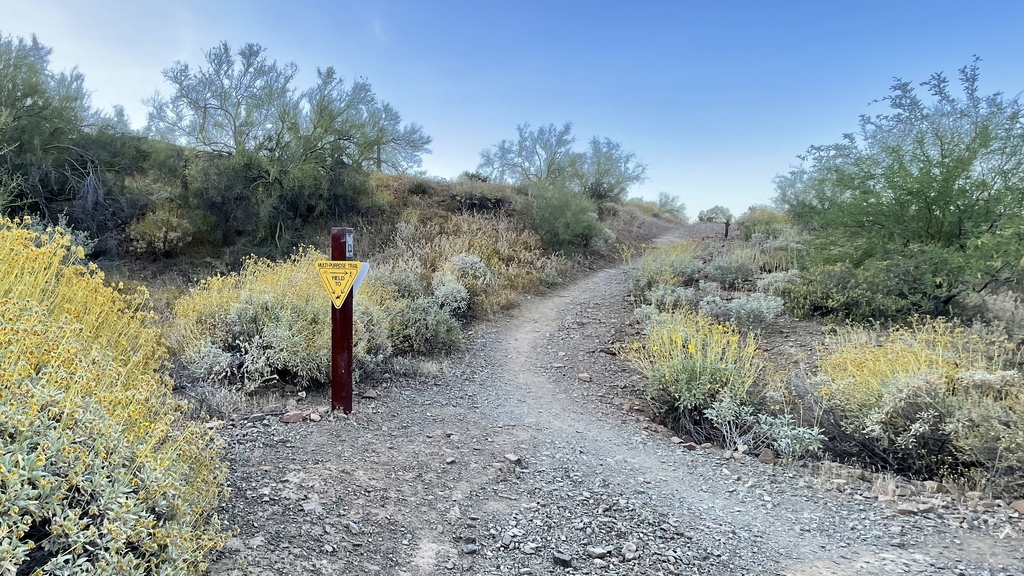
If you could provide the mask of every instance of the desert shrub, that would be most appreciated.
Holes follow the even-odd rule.
[[[667,217],[676,219],[684,224],[688,219],[686,212],[686,206],[677,196],[671,195],[665,192],[660,192],[657,203],[660,213]]]
[[[504,184],[489,182],[485,180],[479,180],[474,177],[468,176],[459,179],[451,184],[451,196],[461,211],[475,213],[491,213],[514,208],[521,201],[521,195],[517,193],[515,188]]]
[[[240,273],[211,278],[177,301],[173,314],[172,341],[183,362],[199,380],[251,390],[281,381],[302,388],[328,381],[330,366],[330,302],[315,272],[315,262],[328,257],[307,247],[280,263],[254,257],[245,261]],[[367,279],[356,298],[354,312],[356,343],[353,362],[357,381],[394,355],[419,354],[452,350],[461,340],[459,324],[427,290],[419,278],[383,268]]]
[[[54,241],[59,237],[66,236],[71,245],[82,248],[83,257],[89,255],[97,245],[97,241],[87,232],[74,229],[70,224],[66,214],[62,213],[57,218],[56,222],[52,223],[40,216],[26,217],[20,221],[22,227],[40,237],[40,241]]]
[[[1024,336],[1024,301],[1019,293],[1009,290],[1004,290],[993,293],[989,293],[982,296],[983,316],[986,321],[1002,327],[1011,338],[1018,340]]]
[[[428,197],[437,197],[443,194],[449,190],[450,186],[447,182],[436,179],[420,177],[405,177],[403,183],[404,192],[413,196]]]
[[[530,227],[550,249],[568,254],[576,254],[589,247],[592,241],[601,235],[602,230],[597,217],[598,209],[596,204],[584,194],[557,187],[536,187],[532,192],[532,202],[527,208],[527,220]]]
[[[226,495],[223,487],[226,474],[214,436],[200,424],[182,420],[185,405],[173,399],[165,345],[146,308],[146,293],[128,293],[104,284],[100,271],[78,263],[85,252],[59,230],[37,234],[7,219],[0,221],[0,369],[0,532],[0,572],[7,574],[201,574],[211,553],[226,541],[213,512]]]
[[[177,207],[167,204],[162,204],[131,224],[127,231],[132,243],[132,249],[139,252],[146,252],[160,254],[168,254],[177,252],[192,239],[193,227]]]
[[[836,455],[922,479],[958,479],[980,475],[988,478],[989,488],[1010,495],[1024,495],[1024,385],[1019,369],[1019,351],[999,333],[962,327],[941,319],[925,319],[881,337],[859,328],[844,329],[822,348],[818,397],[829,440],[828,448]]]
[[[772,295],[779,295],[786,286],[798,283],[800,279],[800,275],[798,271],[794,270],[787,270],[785,271],[768,273],[756,281],[757,291]]]
[[[745,406],[757,406],[760,401],[760,386],[765,378],[767,362],[756,350],[756,338],[752,334],[742,335],[735,328],[719,324],[703,313],[685,309],[681,309],[668,313],[649,314],[646,336],[628,349],[629,358],[648,379],[648,397],[669,423],[699,439],[723,439],[721,422],[709,422],[706,412],[718,401],[726,397]]]
[[[770,446],[781,456],[791,459],[799,458],[820,453],[827,438],[823,434],[823,430],[819,428],[808,427],[799,425],[793,415],[785,413],[779,414],[767,414],[763,413],[758,415],[757,424]]]
[[[742,284],[752,279],[756,271],[754,263],[757,255],[750,249],[741,249],[728,252],[712,261],[707,267],[705,273],[709,279],[719,282],[722,288],[728,290],[735,290]]]
[[[469,312],[471,297],[469,290],[453,275],[437,272],[434,277],[432,284],[433,290],[433,296],[440,308],[455,318],[463,318]]]
[[[473,296],[480,297],[486,289],[494,284],[495,280],[491,271],[482,258],[474,254],[460,253],[452,256],[441,270],[449,273],[462,283]]]
[[[996,166],[1018,166],[1024,162],[1022,100],[999,93],[981,94],[979,58],[959,70],[959,89],[942,73],[933,74],[924,82],[897,81],[883,100],[888,109],[860,116],[858,130],[848,131],[840,142],[810,147],[799,165],[776,179],[776,205],[783,207],[802,226],[816,232],[811,247],[814,257],[822,264],[849,263],[887,269],[914,313],[938,316],[949,314],[950,303],[961,294],[1021,283],[1024,268],[1017,265],[1024,233],[1024,198],[1016,170],[991,169]]]
[[[771,448],[783,458],[792,459],[816,454],[821,450],[826,439],[821,429],[799,426],[792,415],[783,413],[777,414],[762,412],[763,406],[753,404],[731,395],[724,394],[713,402],[704,414],[708,421],[716,427],[724,446],[730,449],[741,448],[756,454],[764,448]]]
[[[327,260],[325,255],[307,249],[282,262],[253,258],[246,259],[239,273],[209,278],[174,304],[171,341],[184,364],[201,380],[252,390],[262,385],[282,380],[300,387],[328,380],[330,335],[329,300],[315,272],[315,260]]]
[[[900,298],[901,288],[884,270],[874,266],[856,267],[846,264],[837,264],[812,269],[802,274],[798,283],[781,283],[777,292],[784,300],[787,311],[797,317],[839,318],[857,321],[872,320],[884,320],[903,321],[912,313],[912,307],[906,299]]]
[[[762,328],[781,314],[784,307],[783,300],[776,296],[755,293],[736,298],[729,303],[729,308],[731,319],[741,330],[757,330]]]
[[[659,249],[646,255],[638,266],[631,271],[628,280],[631,292],[635,295],[644,295],[653,288],[660,285],[675,287],[691,286],[699,279],[701,271],[701,265],[695,258],[700,247],[698,243],[688,240],[684,240]]]
[[[722,299],[719,293],[712,293],[701,298],[698,304],[699,310],[705,314],[720,321],[729,321],[731,317],[730,303]]]
[[[696,291],[691,288],[675,287],[667,285],[657,285],[649,292],[648,299],[653,307],[657,310],[662,312],[675,310],[688,305],[694,303],[696,299]]]
[[[711,291],[698,302],[698,308],[705,314],[721,321],[730,321],[738,328],[742,330],[759,330],[781,314],[784,306],[781,298],[760,293],[746,294],[730,300],[724,300],[718,292]]]
[[[438,221],[399,222],[387,248],[374,261],[374,266],[355,301],[355,374],[360,380],[396,356],[450,352],[461,345],[461,329],[458,321],[476,313],[488,313],[515,305],[521,293],[540,289],[545,282],[560,278],[570,270],[566,261],[545,254],[539,238],[508,218],[461,215]],[[239,273],[210,279],[176,302],[171,342],[194,376],[204,381],[219,382],[249,390],[281,380],[302,387],[326,381],[329,375],[329,301],[315,273],[314,262],[327,257],[306,248],[282,263],[253,258],[246,261]]]
[[[754,235],[759,235],[766,240],[774,240],[782,237],[790,225],[788,216],[767,206],[759,205],[753,205],[736,220],[736,224],[740,240],[751,241]]]

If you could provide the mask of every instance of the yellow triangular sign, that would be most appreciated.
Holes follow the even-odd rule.
[[[335,307],[341,307],[349,293],[359,273],[362,263],[357,261],[316,261],[316,267],[323,284],[327,290]]]

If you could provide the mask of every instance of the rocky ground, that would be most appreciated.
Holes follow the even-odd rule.
[[[229,422],[223,430],[231,466],[231,496],[222,514],[237,533],[209,573],[216,575],[327,574],[759,574],[788,575],[931,574],[1024,575],[1024,510],[974,494],[953,497],[936,484],[901,485],[841,467],[805,468],[686,444],[648,419],[639,396],[642,378],[607,347],[630,337],[632,310],[626,303],[622,270],[608,268],[547,297],[531,299],[515,314],[475,327],[464,354],[452,360],[449,373],[426,382],[393,381],[365,394],[351,416],[328,415],[324,397],[287,398],[307,417],[298,423],[281,423],[280,409]],[[772,346],[787,347],[788,326]]]

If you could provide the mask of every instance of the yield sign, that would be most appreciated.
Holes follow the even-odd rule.
[[[341,307],[360,274],[363,263],[356,261],[316,261],[316,267],[323,284],[327,290],[335,307]]]

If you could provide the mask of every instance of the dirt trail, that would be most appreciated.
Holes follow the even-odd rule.
[[[239,422],[227,429],[233,493],[224,515],[239,532],[211,571],[215,574],[849,574],[1024,574],[1020,519],[1010,518],[1002,539],[989,528],[956,529],[940,515],[902,517],[867,497],[871,486],[847,486],[844,492],[823,489],[803,470],[727,458],[717,450],[690,452],[669,441],[671,435],[632,409],[639,376],[620,359],[598,351],[623,337],[630,318],[621,269],[607,269],[549,296],[532,299],[512,315],[474,328],[465,354],[454,360],[450,372],[432,382],[399,382],[380,391],[379,399],[362,399],[353,417],[330,417],[319,423]]]

